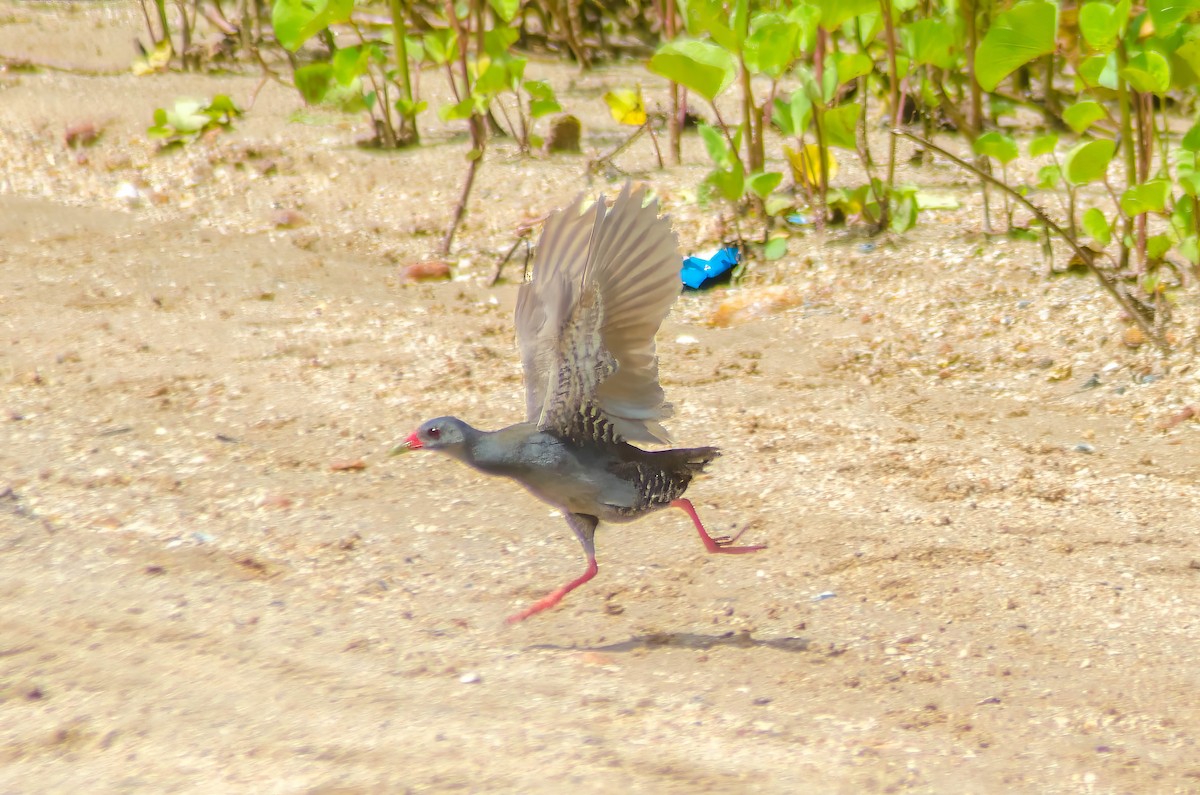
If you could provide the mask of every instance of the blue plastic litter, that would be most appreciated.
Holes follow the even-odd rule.
[[[724,247],[709,255],[705,256],[700,255],[688,257],[684,259],[681,271],[682,282],[689,288],[696,289],[728,272],[739,263],[739,253],[736,247]]]

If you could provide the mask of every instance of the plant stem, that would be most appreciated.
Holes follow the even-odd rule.
[[[401,111],[401,121],[399,133],[399,142],[403,145],[414,145],[419,143],[420,138],[416,120],[415,102],[409,68],[406,35],[405,10],[403,0],[389,0],[389,5],[391,17],[396,65],[399,78],[398,84],[401,91],[401,97],[407,110]]]
[[[462,192],[443,242],[442,255],[449,256],[456,231],[465,216],[471,190],[486,147],[486,130],[484,117],[475,109],[468,120],[468,127],[471,137],[472,149],[468,155],[469,165]],[[461,95],[456,92],[456,96],[463,98],[470,96],[472,91],[468,59],[470,44],[468,33],[456,13],[454,0],[445,0],[446,17],[455,33],[458,43],[463,90]],[[482,0],[472,0],[477,6]]]
[[[155,41],[156,44],[162,41],[170,42],[171,34],[166,8],[166,4],[165,0],[155,0],[155,2],[162,34],[161,39]]]
[[[681,88],[678,83],[672,80],[669,85],[671,107],[669,118],[669,147],[674,165],[682,165],[681,151],[682,130],[684,125],[684,106],[681,106]],[[676,6],[676,0],[662,0],[663,27],[665,36],[668,41],[674,40],[677,34],[677,28],[678,20]]]
[[[901,99],[896,49],[897,49],[895,30],[892,17],[892,0],[880,0],[880,6],[884,21],[888,56],[890,87],[890,98],[893,115],[893,127],[900,127],[902,117]],[[897,144],[896,135],[889,138],[889,153],[886,183],[887,200],[880,202],[881,212],[877,230],[881,232],[888,227],[890,219],[890,200],[894,187]]]
[[[982,129],[982,102],[981,89],[976,78],[975,61],[976,50],[979,44],[977,24],[977,0],[963,0],[962,13],[965,19],[967,29],[966,60],[967,78],[970,95],[969,113],[967,117],[968,128],[966,131],[969,138],[973,139],[979,135]]]
[[[1120,71],[1127,65],[1128,58],[1123,41],[1118,40],[1115,50],[1117,55],[1118,70],[1118,99],[1122,147],[1125,166],[1126,187],[1131,187],[1137,183],[1135,140],[1131,122],[1129,90],[1126,81],[1119,76]],[[1133,223],[1131,218],[1125,217],[1120,244],[1120,268],[1128,267],[1130,251],[1124,240],[1133,237]]]

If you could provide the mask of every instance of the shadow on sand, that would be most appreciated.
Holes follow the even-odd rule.
[[[803,652],[809,649],[809,641],[803,638],[793,637],[763,639],[753,638],[749,632],[729,632],[719,635],[708,635],[693,633],[676,633],[662,632],[631,637],[627,640],[601,645],[579,645],[537,644],[529,647],[535,649],[608,652],[613,653],[629,652],[640,649],[650,649],[666,647],[704,650],[720,647],[751,648],[767,648],[789,652]]]

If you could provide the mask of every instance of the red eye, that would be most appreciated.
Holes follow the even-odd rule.
[[[435,426],[427,430],[427,434],[430,438],[434,439],[438,439],[440,436],[440,428]]]

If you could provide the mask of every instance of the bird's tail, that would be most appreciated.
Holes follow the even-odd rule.
[[[707,465],[720,456],[720,449],[713,447],[672,449],[653,452],[652,455],[659,458],[664,465],[664,469],[682,474],[686,473],[689,477],[704,472]]]

